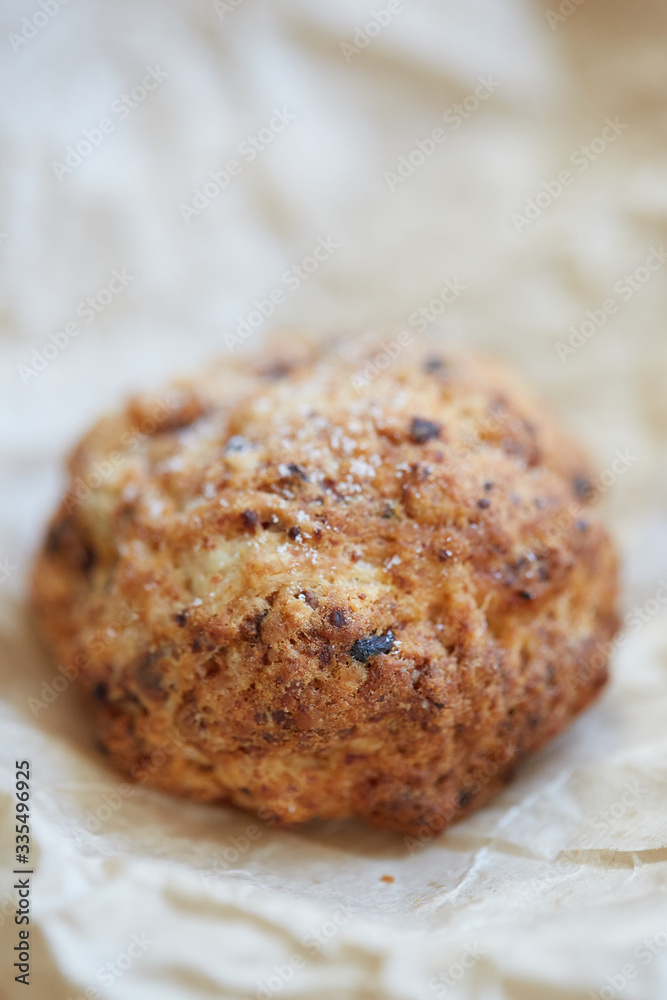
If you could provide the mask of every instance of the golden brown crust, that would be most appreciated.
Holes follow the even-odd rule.
[[[282,348],[269,358],[215,368],[173,388],[168,401],[136,397],[121,413],[99,421],[70,457],[70,488],[53,520],[34,572],[34,601],[44,633],[62,664],[73,665],[94,702],[101,739],[120,768],[159,788],[204,800],[232,801],[280,823],[356,815],[376,825],[412,834],[435,832],[497,793],[522,758],[559,732],[597,693],[607,678],[604,648],[616,631],[616,556],[585,486],[592,479],[588,460],[545,410],[500,365],[463,355],[423,353],[413,346],[369,383],[360,373],[379,345],[341,341],[323,348]]]

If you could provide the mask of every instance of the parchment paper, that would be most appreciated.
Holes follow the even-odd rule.
[[[0,220],[3,439],[0,541],[2,881],[0,885],[0,968],[3,996],[143,998],[466,998],[502,1000],[652,1000],[667,996],[667,538],[665,454],[667,419],[665,313],[667,8],[658,3],[602,0],[545,5],[509,0],[320,3],[314,0],[48,2],[34,7],[12,0],[1,7],[2,138]],[[598,704],[528,765],[492,805],[423,846],[351,823],[316,824],[297,833],[276,832],[240,811],[197,806],[122,784],[94,748],[85,706],[39,648],[25,610],[25,578],[43,523],[63,488],[60,459],[91,419],[134,388],[154,385],[234,346],[241,325],[278,288],[285,299],[238,349],[254,350],[279,327],[401,331],[492,351],[519,366],[597,455],[604,502],[623,553],[626,632],[615,653],[613,682]],[[32,761],[32,986],[14,984],[13,761]],[[340,244],[313,271],[285,280],[321,240]],[[224,182],[230,159],[241,167]]]

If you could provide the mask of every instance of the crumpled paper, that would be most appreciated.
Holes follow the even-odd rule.
[[[1,201],[3,486],[0,496],[1,802],[0,963],[4,997],[26,995],[14,980],[14,760],[32,761],[32,996],[40,998],[371,998],[463,997],[478,1000],[647,1000],[667,996],[667,543],[665,274],[665,108],[667,11],[656,4],[426,1],[323,5],[307,0],[66,4],[56,0],[29,9],[13,0],[3,6]],[[215,353],[257,349],[278,328],[293,324],[315,331],[374,329],[489,350],[517,364],[588,444],[600,465],[598,487],[623,554],[626,631],[616,644],[613,681],[597,705],[522,769],[514,783],[485,809],[424,844],[343,821],[279,833],[244,812],[185,803],[121,781],[95,750],[85,703],[39,647],[25,605],[26,576],[45,519],[63,488],[61,458],[90,420],[133,388],[155,386]],[[321,239],[337,246],[313,269],[304,263]]]

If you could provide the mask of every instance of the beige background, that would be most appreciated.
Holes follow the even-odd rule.
[[[14,757],[30,757],[34,773],[33,998],[64,1000],[96,987],[113,1000],[255,997],[260,986],[283,999],[463,997],[479,1000],[583,1000],[591,995],[646,1000],[667,996],[667,623],[660,581],[667,578],[667,413],[666,266],[628,296],[626,281],[667,238],[667,9],[660,1],[594,0],[560,5],[569,15],[547,18],[547,5],[509,0],[407,0],[365,49],[340,50],[384,3],[243,0],[225,5],[179,0],[70,0],[27,40],[15,38],[40,5],[8,0],[0,12],[2,150],[0,198],[2,476],[0,539],[2,881],[0,885],[0,968],[8,997],[26,995],[12,983],[11,790]],[[617,652],[614,682],[598,705],[522,771],[516,783],[488,808],[411,855],[397,838],[350,824],[331,824],[288,835],[263,828],[243,851],[252,816],[178,802],[137,787],[128,797],[91,746],[85,709],[69,686],[36,716],[29,705],[61,677],[36,646],[24,608],[25,579],[42,524],[62,488],[60,458],[92,417],[136,386],[151,386],[226,349],[226,336],[322,238],[342,244],[249,340],[251,350],[278,328],[416,330],[409,317],[436,298],[447,279],[467,288],[427,329],[437,339],[489,349],[520,367],[588,442],[610,483],[604,497],[624,554],[624,610],[649,604]],[[272,118],[276,107],[296,118],[187,225],[178,208]],[[49,338],[77,319],[78,304],[106,288],[113,268],[133,279],[68,343],[37,374],[25,376]],[[448,138],[392,192],[385,176],[438,126]],[[79,165],[59,180],[52,166],[106,117],[114,127]],[[617,310],[562,361],[555,346],[611,298]],[[566,168],[573,182],[519,232],[515,216]],[[442,116],[490,75],[495,91],[455,130]],[[144,78],[148,66],[168,74],[123,120],[115,102]],[[134,934],[151,942],[109,986],[97,975],[127,952]],[[618,121],[618,136],[581,169],[581,151],[601,134],[607,118]],[[306,961],[287,981],[270,978],[296,954]],[[612,471],[618,451],[630,456],[621,474]]]

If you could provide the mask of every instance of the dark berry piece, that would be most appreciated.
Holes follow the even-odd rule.
[[[242,514],[242,520],[245,527],[254,531],[259,522],[259,517],[257,513],[250,509],[245,509]]]
[[[578,475],[573,478],[573,485],[576,495],[581,498],[584,499],[589,497],[593,490],[592,484],[590,482],[585,476]]]
[[[365,663],[371,658],[380,654],[385,654],[391,651],[395,640],[394,633],[390,630],[383,635],[374,635],[357,640],[353,645],[351,649],[351,655],[360,662]]]
[[[108,696],[108,688],[106,683],[102,682],[96,684],[93,690],[93,695],[96,700],[102,702],[106,701]]]
[[[289,463],[287,467],[290,475],[297,477],[303,481],[307,481],[307,476],[305,471],[302,466],[295,463]]]
[[[417,417],[412,420],[410,427],[410,437],[416,443],[424,443],[430,440],[439,438],[442,430],[442,425],[436,422]]]

